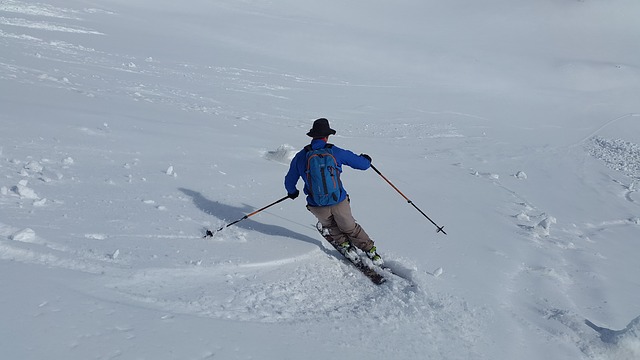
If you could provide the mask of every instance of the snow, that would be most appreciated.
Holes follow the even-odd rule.
[[[18,196],[23,199],[31,199],[36,200],[40,198],[38,196],[33,189],[28,187],[28,180],[20,180],[16,186],[12,187],[12,191]],[[24,176],[28,176],[25,173]],[[20,174],[23,175],[23,173]]]
[[[542,359],[639,359],[640,249],[640,107],[639,4],[636,0],[456,1],[407,0],[400,2],[365,1],[251,0],[110,2],[47,0],[35,2],[4,0],[0,2],[0,348],[7,359]],[[400,275],[377,287],[352,268],[319,236],[302,198],[284,201],[203,240],[203,229],[218,229],[284,196],[283,178],[293,155],[308,143],[307,131],[318,117],[327,117],[336,131],[332,143],[372,157],[377,169],[448,233],[442,234],[374,172],[346,169],[343,177],[356,218],[373,238],[385,261]]]
[[[27,229],[20,230],[12,234],[8,237],[11,240],[25,242],[34,242],[35,238],[35,233],[32,229],[26,228]]]

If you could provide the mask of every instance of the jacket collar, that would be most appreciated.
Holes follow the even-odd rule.
[[[327,145],[327,141],[326,143],[323,139],[314,139],[313,141],[312,139],[311,146],[313,150],[315,150],[323,148]]]

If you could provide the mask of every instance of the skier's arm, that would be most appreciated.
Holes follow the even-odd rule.
[[[297,190],[297,184],[300,178],[300,174],[298,168],[298,162],[300,154],[297,154],[292,160],[290,164],[289,170],[285,176],[284,185],[286,190],[288,194],[294,194]]]
[[[355,169],[363,170],[367,170],[371,165],[371,161],[365,157],[360,155],[356,155],[356,154],[349,150],[342,149],[338,149],[339,153],[339,158],[342,163]]]

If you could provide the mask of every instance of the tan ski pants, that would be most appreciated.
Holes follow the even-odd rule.
[[[306,206],[312,214],[313,213],[324,228],[329,230],[329,233],[334,241],[334,244],[339,245],[346,241],[350,241],[352,245],[357,247],[364,251],[370,250],[375,245],[373,241],[359,224],[356,223],[351,211],[349,198],[335,205],[329,206]]]

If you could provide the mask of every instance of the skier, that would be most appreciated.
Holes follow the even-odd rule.
[[[321,118],[314,121],[311,130],[306,134],[313,139],[310,144],[296,154],[292,160],[288,172],[285,177],[284,185],[289,198],[294,199],[300,195],[296,185],[301,176],[304,181],[304,192],[307,196],[307,208],[318,220],[324,231],[328,231],[332,244],[344,254],[350,251],[354,246],[364,251],[374,264],[382,266],[383,260],[377,253],[374,242],[352,216],[349,197],[340,180],[343,165],[360,170],[367,170],[371,165],[371,157],[365,154],[357,155],[351,151],[343,149],[328,143],[328,137],[337,133],[331,128],[327,119]]]

